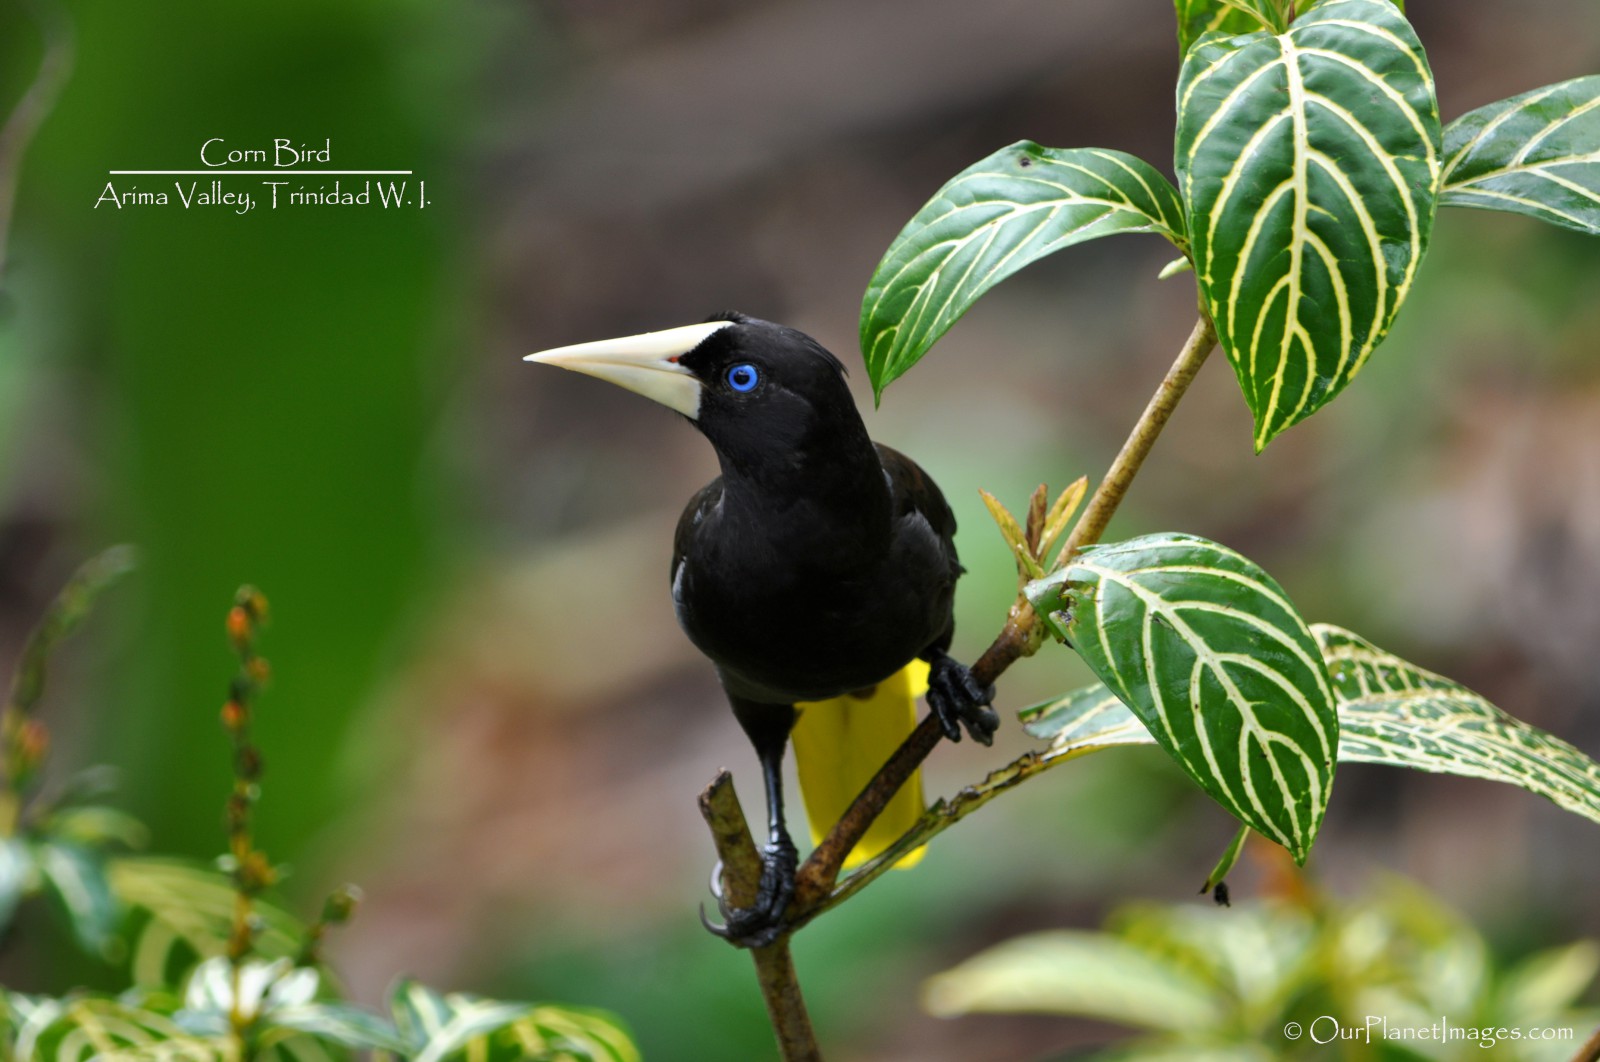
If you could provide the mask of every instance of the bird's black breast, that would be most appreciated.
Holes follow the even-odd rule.
[[[948,646],[955,581],[961,571],[954,548],[955,519],[937,486],[912,460],[881,445],[876,451],[888,504],[887,531],[883,521],[884,496],[817,499],[799,488],[783,497],[743,496],[719,478],[691,499],[676,528],[672,569],[673,596],[678,618],[691,640],[716,664],[730,693],[771,704],[823,699],[878,683],[931,647]]]

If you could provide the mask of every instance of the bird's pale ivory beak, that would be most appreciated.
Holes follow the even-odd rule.
[[[733,323],[729,321],[712,321],[620,338],[560,347],[526,356],[524,360],[549,364],[594,376],[648,397],[693,419],[698,416],[703,386],[691,371],[679,364],[678,359],[693,350],[709,336]]]

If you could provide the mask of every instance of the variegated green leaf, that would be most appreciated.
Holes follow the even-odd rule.
[[[1600,975],[1600,941],[1585,939],[1540,951],[1520,961],[1499,979],[1496,992],[1501,1013],[1521,1019],[1529,1025],[1580,1004],[1582,998]]]
[[[265,1018],[271,1027],[293,1031],[346,1047],[363,1050],[379,1049],[403,1055],[408,1046],[388,1023],[376,1015],[350,1004],[331,1002],[319,1002],[275,1008]]]
[[[271,1028],[260,1034],[257,1051],[252,1062],[353,1062],[357,1057],[341,1044],[285,1028]]]
[[[131,913],[129,964],[134,985],[157,986],[173,983],[197,961],[223,953],[232,925],[237,897],[232,880],[218,871],[177,860],[148,857],[123,857],[110,862],[109,878],[113,892]],[[278,906],[258,899],[253,911],[261,926],[253,945],[258,956],[269,959],[296,954],[305,930],[299,920]]]
[[[0,985],[0,1059],[19,1060],[32,1057],[29,1052],[43,1030],[51,1025],[61,1015],[64,1005],[61,1001],[49,997],[29,995],[12,991]]]
[[[45,836],[94,849],[107,849],[115,847],[133,849],[143,847],[149,839],[148,829],[137,818],[123,811],[103,805],[80,805],[60,808],[49,813],[40,824],[40,832]]]
[[[43,842],[36,847],[35,855],[46,894],[54,899],[82,947],[92,955],[103,956],[122,911],[108,883],[105,862],[98,854],[82,846],[61,842]]]
[[[440,1062],[464,1050],[475,1041],[486,1041],[495,1033],[515,1023],[529,1008],[522,1004],[479,1000],[456,999],[449,1020],[423,1047],[415,1056],[416,1062]]]
[[[1144,725],[1104,684],[1095,684],[1068,693],[1060,698],[1028,707],[1018,713],[1027,733],[1052,742],[1050,756],[1055,757],[1083,754],[1121,745],[1146,745],[1155,743]]]
[[[391,1006],[400,1038],[407,1043],[414,1062],[443,1062],[460,1058],[475,1062],[640,1062],[639,1050],[614,1018],[599,1011],[549,1004],[507,1003],[464,994],[443,995],[410,980],[399,982],[391,996]]]
[[[1156,745],[1155,740],[1138,717],[1102,683],[1095,683],[1068,693],[1058,698],[1031,705],[1019,711],[1018,716],[1028,734],[1050,741],[1049,755],[1053,758],[1063,753],[1090,752],[1125,745]]]
[[[642,1056],[630,1037],[613,1015],[597,1010],[567,1006],[542,1005],[533,1008],[526,1017],[508,1030],[511,1041],[521,1045],[541,1045],[560,1061],[569,1056],[589,1062],[640,1062]]]
[[[1440,174],[1440,128],[1432,77],[1421,45],[1404,17],[1388,0],[1328,0],[1298,18],[1287,33],[1207,38],[1188,51],[1180,76],[1176,161],[1200,292],[1255,419],[1254,444],[1258,451],[1280,432],[1317,411],[1349,383],[1388,331],[1411,285],[1430,236]]]
[[[1342,628],[1319,624],[1310,627],[1332,678],[1340,725],[1338,761],[1386,764],[1510,783],[1549,799],[1561,807],[1600,823],[1600,763],[1562,740],[1513,718],[1464,686],[1410,664]],[[1059,761],[1114,746],[1156,744],[1147,727],[1101,683],[1022,710],[1020,716],[1028,732],[1051,742],[1047,757]]]
[[[1473,207],[1519,213],[1590,234],[1600,234],[1600,74],[1548,86],[1477,109],[1453,121],[1445,130],[1442,205]]]
[[[1600,823],[1600,764],[1570,744],[1510,716],[1467,687],[1409,663],[1342,628],[1320,624],[1313,628],[1331,675],[1344,727],[1340,748],[1340,760],[1405,766],[1421,770],[1508,782],[1542,795],[1565,809]]]
[[[1068,246],[1117,232],[1155,232],[1184,249],[1182,209],[1173,186],[1149,164],[1122,152],[1098,149],[1052,150],[1024,140],[999,151],[955,176],[915,215],[891,245],[869,283],[862,304],[859,342],[876,395],[916,363],[984,292],[1034,260]]]
[[[1287,29],[1286,9],[1289,5],[1288,0],[1220,0],[1224,5],[1247,14],[1257,21],[1258,26],[1280,33]]]
[[[32,849],[21,839],[0,837],[0,935],[8,928],[18,903],[31,888],[36,869]]]
[[[255,958],[244,961],[236,968],[228,958],[219,956],[206,960],[191,973],[184,997],[184,1010],[199,1014],[209,1013],[225,1017],[237,1014],[251,1020],[277,1009],[307,1006],[315,999],[320,985],[320,974],[315,968],[297,967],[287,957],[269,961]]]
[[[1264,24],[1259,17],[1221,0],[1174,0],[1178,26],[1179,54],[1186,54],[1193,43],[1206,33],[1219,32],[1228,35],[1248,34],[1262,29]]]
[[[63,1000],[52,1011],[41,1011],[34,1022],[24,1028],[16,1046],[19,1058],[57,1062],[239,1062],[231,1040],[193,1034],[167,1014],[122,1001],[93,997]]]
[[[1027,593],[1035,608],[1057,626],[1100,679],[1133,710],[1160,744],[1196,782],[1241,821],[1281,844],[1303,863],[1321,823],[1332,782],[1338,730],[1331,689],[1314,640],[1280,586],[1246,557],[1194,535],[1160,534],[1085,550],[1060,574],[1029,584]]]

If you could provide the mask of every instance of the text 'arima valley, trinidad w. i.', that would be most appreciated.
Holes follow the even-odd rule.
[[[94,204],[95,209],[178,205],[184,208],[224,208],[243,215],[261,206],[269,210],[308,206],[378,206],[384,209],[427,208],[426,181],[395,178],[412,178],[413,170],[308,168],[318,164],[330,166],[334,163],[330,138],[319,147],[279,137],[268,146],[235,147],[219,136],[205,140],[198,151],[202,169],[113,169]]]

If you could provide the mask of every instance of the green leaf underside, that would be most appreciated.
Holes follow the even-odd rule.
[[[1522,214],[1593,235],[1600,235],[1600,74],[1548,86],[1491,104],[1456,119],[1445,130],[1442,205],[1483,208]]]
[[[1193,536],[1164,533],[1086,550],[1062,574],[1029,585],[1029,598],[1046,616],[1065,609],[1065,633],[1090,668],[1136,715],[1185,772],[1238,819],[1277,842],[1303,861],[1320,826],[1331,786],[1338,735],[1332,692],[1314,639],[1280,587],[1254,563],[1218,544]]]
[[[1176,167],[1188,212],[1189,234],[1201,293],[1255,420],[1254,444],[1258,452],[1276,435],[1321,408],[1350,382],[1388,331],[1412,283],[1430,236],[1440,172],[1440,128],[1432,77],[1421,46],[1402,14],[1386,0],[1330,0],[1297,19],[1287,34],[1210,35],[1189,51],[1180,75]]]
[[[1084,1015],[1131,1026],[1176,1032],[1211,1027],[1221,1020],[1224,1009],[1218,993],[1200,976],[1136,944],[1102,933],[1059,930],[1031,935],[1002,943],[929,980],[924,987],[924,1007],[935,1016],[954,1016],[978,1012],[1025,1012]]]
[[[1260,30],[1264,24],[1259,18],[1219,0],[1174,0],[1178,26],[1179,54],[1186,54],[1195,41],[1207,33],[1218,32],[1228,35],[1243,35]]]
[[[1313,627],[1327,664],[1347,728],[1341,741],[1340,759],[1356,762],[1392,764],[1421,770],[1508,782],[1546,797],[1559,806],[1600,823],[1600,764],[1564,741],[1510,716],[1476,693],[1458,683],[1408,663],[1347,630],[1329,625]]]
[[[1316,623],[1311,628],[1331,675],[1340,721],[1338,761],[1383,764],[1509,783],[1544,797],[1568,810],[1600,823],[1600,764],[1564,741],[1511,717],[1466,687],[1415,666],[1342,628]],[[1051,741],[1050,758],[1068,758],[1109,747],[1157,743],[1136,716],[1103,685],[1094,685],[1020,713],[1028,733]]]
[[[863,300],[859,342],[876,395],[915,364],[984,292],[1036,259],[1072,245],[1117,232],[1154,232],[1185,250],[1181,203],[1169,181],[1150,165],[1126,153],[1100,149],[1050,149],[1022,140],[974,164],[947,183],[911,220],[892,243],[870,281]]]
[[[1104,685],[1099,683],[1067,693],[1059,698],[1022,709],[1018,714],[1025,729],[1031,736],[1052,741],[1052,754],[1059,752],[1097,751],[1122,745],[1151,745],[1154,741],[1148,730],[1120,699]]]

